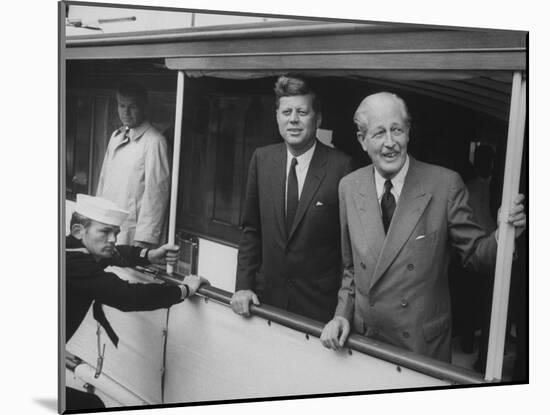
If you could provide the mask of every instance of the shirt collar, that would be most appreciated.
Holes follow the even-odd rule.
[[[312,159],[313,155],[315,149],[317,144],[315,139],[313,146],[305,152],[299,156],[295,157],[287,150],[287,174],[290,167],[292,158],[296,157],[297,161],[297,165],[296,169],[299,171],[307,170]]]
[[[397,201],[401,193],[409,166],[409,157],[407,153],[405,162],[403,166],[396,176],[391,179],[392,185],[392,191]],[[378,200],[380,200],[384,192],[384,184],[386,180],[378,171],[375,167],[374,169],[375,183],[377,192]]]
[[[149,129],[151,125],[148,120],[144,120],[138,127],[129,129],[129,136],[130,140],[135,141],[142,137],[145,132]],[[121,138],[124,138],[124,134],[126,130],[127,129],[123,126],[120,128]]]

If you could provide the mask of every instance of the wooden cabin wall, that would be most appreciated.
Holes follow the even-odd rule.
[[[209,78],[191,79],[187,78],[185,84],[184,111],[180,178],[177,225],[185,231],[233,244],[237,244],[240,237],[239,227],[243,204],[249,162],[253,152],[256,148],[281,141],[275,121],[275,103],[269,87],[265,80],[255,81],[232,81]]]
[[[152,124],[164,134],[171,148],[173,140],[173,130],[175,110],[175,93],[176,77],[172,71],[160,71],[152,73],[136,63],[127,64],[104,62],[71,61],[67,66],[66,158],[66,198],[73,201],[78,193],[95,194],[101,167],[109,139],[113,131],[121,126],[117,111],[116,90],[120,83],[131,81],[143,84],[148,91],[149,104],[147,110],[148,117]]]

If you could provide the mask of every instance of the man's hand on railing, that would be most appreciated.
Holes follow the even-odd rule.
[[[239,290],[233,294],[230,303],[232,310],[236,313],[248,317],[250,314],[249,309],[251,301],[255,305],[260,305],[259,299],[255,293],[251,290]]]
[[[172,244],[166,244],[156,249],[152,249],[148,251],[147,255],[147,259],[153,264],[162,265],[167,264],[171,265],[175,265],[178,259],[179,246]]]
[[[350,330],[350,325],[349,321],[345,318],[340,316],[336,316],[330,321],[326,324],[321,334],[320,340],[324,347],[336,350],[342,349],[345,342],[349,334]]]
[[[186,297],[190,297],[194,295],[201,285],[206,285],[210,284],[208,280],[206,278],[195,275],[190,275],[185,277],[182,283],[186,285],[188,288],[188,293]]]

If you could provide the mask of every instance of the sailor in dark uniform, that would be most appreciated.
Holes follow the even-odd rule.
[[[93,302],[93,316],[101,325],[113,343],[118,345],[118,337],[106,318],[102,305],[104,304],[122,311],[145,311],[169,307],[193,295],[202,283],[207,283],[206,279],[196,276],[187,276],[180,285],[142,284],[131,284],[104,270],[108,266],[130,266],[156,264],[176,264],[179,246],[167,244],[155,249],[148,249],[131,246],[115,245],[118,232],[128,213],[105,199],[79,194],[70,225],[70,234],[66,239],[66,341],[68,342],[79,327]],[[66,409],[88,409],[104,407],[102,401],[95,395],[66,387]]]

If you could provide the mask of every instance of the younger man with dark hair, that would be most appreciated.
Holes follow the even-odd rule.
[[[276,104],[276,116],[280,134],[285,142],[260,148],[255,151],[250,162],[242,224],[243,231],[239,248],[236,283],[236,291],[230,303],[236,314],[249,315],[249,303],[258,304],[263,302],[325,323],[331,318],[336,305],[337,293],[341,278],[341,264],[338,201],[338,184],[341,178],[351,171],[351,159],[339,151],[324,145],[316,139],[316,132],[321,123],[322,116],[318,97],[304,80],[296,77],[281,76],[275,84]]]

